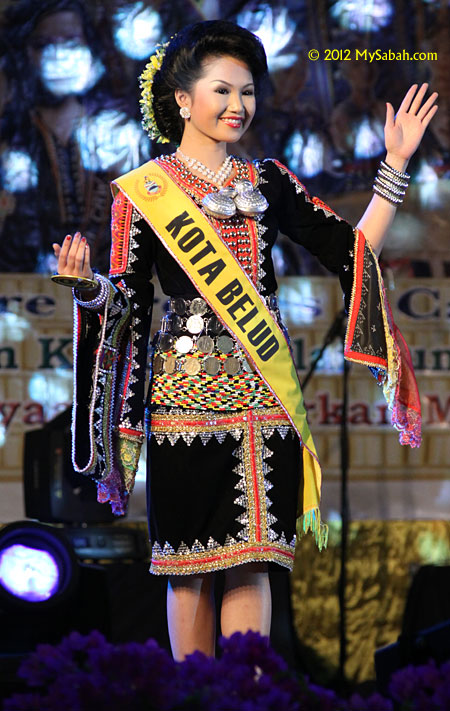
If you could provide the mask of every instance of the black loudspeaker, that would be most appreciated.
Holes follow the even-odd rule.
[[[40,429],[28,432],[25,436],[24,459],[24,482],[25,512],[27,517],[44,522],[59,523],[102,523],[117,520],[108,504],[98,504],[96,496],[96,485],[91,479],[74,471],[71,459],[71,412],[70,407]]]
[[[422,566],[415,575],[407,599],[401,633],[397,642],[375,652],[375,664],[377,683],[380,693],[387,693],[391,674],[409,664],[425,664],[430,659],[434,659],[439,665],[450,659],[450,566]]]
[[[413,579],[408,595],[402,626],[402,635],[409,637],[416,635],[419,631],[436,625],[450,619],[450,566],[440,566],[429,565],[420,567]]]

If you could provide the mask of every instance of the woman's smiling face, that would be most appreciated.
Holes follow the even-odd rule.
[[[178,90],[175,95],[179,105],[189,107],[192,116],[185,123],[185,132],[183,137],[205,141],[232,143],[238,141],[245,132],[250,124],[255,112],[255,89],[252,75],[247,65],[240,60],[229,56],[206,59],[203,66],[205,71],[189,93]]]

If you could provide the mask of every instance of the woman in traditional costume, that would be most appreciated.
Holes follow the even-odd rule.
[[[75,382],[73,436],[75,468],[97,480],[100,501],[109,501],[118,515],[125,511],[144,437],[148,444],[148,513],[152,548],[151,573],[168,575],[168,625],[174,657],[180,659],[195,649],[215,653],[214,571],[223,570],[225,579],[221,616],[222,635],[253,629],[269,635],[271,610],[268,565],[292,568],[296,538],[311,530],[320,549],[326,544],[326,528],[321,522],[319,508],[321,476],[287,336],[280,317],[271,252],[279,230],[312,253],[341,280],[349,316],[345,345],[346,358],[369,365],[384,390],[402,443],[417,446],[420,441],[420,406],[408,352],[387,307],[376,256],[407,187],[406,167],[436,109],[434,93],[424,102],[427,85],[410,87],[397,114],[387,103],[386,156],[375,179],[373,198],[355,230],[317,198],[311,197],[296,176],[275,159],[251,162],[227,153],[227,145],[237,143],[254,118],[256,96],[267,71],[266,56],[260,40],[243,28],[224,21],[209,21],[186,27],[153,55],[141,78],[144,124],[153,139],[179,144],[176,152],[153,160],[113,182],[111,267],[108,279],[91,271],[88,245],[79,233],[56,246],[59,277],[90,289],[75,288]],[[149,349],[153,288],[150,275],[153,264],[169,302],[159,330]],[[146,394],[146,370],[150,359],[152,377]]]

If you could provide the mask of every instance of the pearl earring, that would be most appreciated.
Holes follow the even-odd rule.
[[[184,119],[189,119],[191,115],[189,108],[186,106],[182,106],[184,107],[181,107],[179,112],[181,117]]]

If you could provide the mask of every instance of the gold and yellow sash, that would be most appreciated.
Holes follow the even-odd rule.
[[[299,535],[312,530],[320,549],[326,544],[327,528],[321,523],[319,509],[321,482],[321,471],[312,437],[308,426],[302,394],[295,367],[285,337],[252,282],[206,216],[194,202],[174,181],[157,162],[150,161],[113,182],[113,191],[121,190],[151,227],[168,251],[183,269],[198,291],[233,335],[253,362],[258,372],[282,406],[299,436],[303,447],[303,471],[304,483],[299,495],[299,509],[300,519],[298,529]]]

